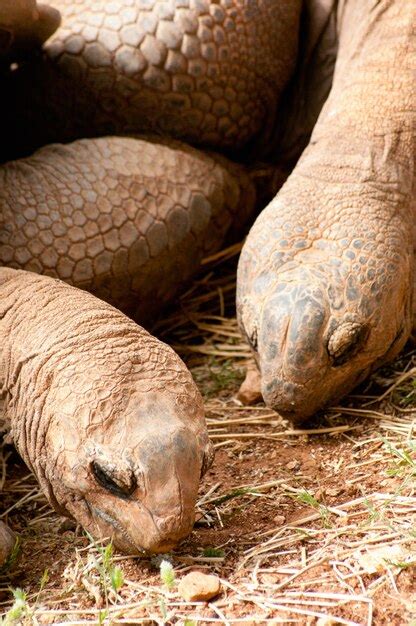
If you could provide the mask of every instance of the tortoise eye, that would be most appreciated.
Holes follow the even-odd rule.
[[[94,460],[91,464],[92,472],[98,484],[112,494],[122,499],[126,500],[130,499],[131,495],[137,487],[137,482],[135,476],[133,475],[129,485],[124,484],[120,484],[105,470]]]

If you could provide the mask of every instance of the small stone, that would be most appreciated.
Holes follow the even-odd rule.
[[[300,465],[299,461],[295,460],[293,460],[286,464],[286,468],[290,470],[295,470],[299,468],[300,466]]]
[[[275,517],[274,515],[273,521],[279,526],[284,524],[286,520],[285,516],[283,515],[276,515]]]
[[[220,579],[214,575],[209,575],[196,571],[191,572],[181,579],[178,586],[178,591],[182,598],[187,601],[207,601],[213,598],[219,594],[221,590],[221,586]]]
[[[344,491],[343,487],[327,487],[325,490],[326,494],[329,496],[334,497],[339,495]]]

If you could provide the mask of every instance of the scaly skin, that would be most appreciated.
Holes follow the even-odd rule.
[[[210,462],[211,449],[206,430],[201,397],[188,370],[171,348],[157,340],[117,310],[91,295],[51,278],[13,269],[0,268],[0,391],[4,396],[4,417],[10,425],[11,435],[17,449],[38,480],[50,503],[61,513],[73,517],[95,536],[112,537],[116,546],[129,553],[167,551],[191,531],[194,518],[194,509],[201,472]]]
[[[386,0],[375,3],[368,0],[348,0],[338,5],[339,49],[333,87],[312,135],[311,141],[284,187],[256,221],[245,244],[239,263],[237,305],[240,324],[254,349],[260,369],[263,395],[267,404],[292,419],[301,420],[351,389],[374,369],[395,356],[403,346],[412,328],[412,301],[414,297],[415,248],[415,165],[416,139],[415,82],[416,56],[414,28],[416,11],[414,3]]]
[[[201,257],[218,249],[232,223],[239,222],[240,233],[254,208],[255,188],[243,169],[221,157],[207,155],[174,141],[150,140],[116,137],[80,140],[69,145],[52,145],[41,149],[31,157],[0,166],[0,264],[58,277],[73,285],[87,289],[142,322],[157,314],[191,275],[198,269]]]
[[[204,422],[201,398],[188,371],[174,352],[104,303],[51,279],[0,268],[1,320],[1,389],[5,397],[4,416],[9,423],[16,447],[38,478],[52,505],[61,513],[72,516],[94,535],[112,537],[116,545],[127,552],[166,551],[191,531],[201,468],[208,465],[211,455]],[[185,279],[196,266],[201,255],[222,239],[240,200],[240,191],[247,186],[246,209],[251,210],[252,188],[241,169],[198,153],[184,146],[123,138],[108,138],[45,148],[25,162],[11,163],[2,168],[2,261],[56,274],[104,292],[110,298],[146,314],[167,296],[179,279]],[[13,534],[3,524],[0,528],[0,561],[5,561],[12,547]],[[148,287],[158,284],[158,298],[148,305],[143,285]]]
[[[37,5],[36,0],[3,0],[0,4],[0,65],[8,66],[12,61],[16,61],[22,55],[35,46],[41,45],[59,26],[60,18],[59,12],[46,5]],[[0,521],[0,568],[4,566],[8,567],[10,558],[17,541],[16,536],[4,523]],[[2,403],[0,403],[0,410],[3,411]]]
[[[13,75],[20,87],[10,111],[14,144],[23,128],[23,140],[33,139],[33,146],[90,136],[150,131],[179,138],[195,145],[237,149],[252,139],[263,145],[273,128],[279,96],[294,69],[301,0],[261,0],[257,2],[236,0],[180,0],[152,0],[144,2],[140,0],[101,0],[74,2],[70,0],[54,0],[54,6],[62,13],[62,26],[45,46],[45,58],[29,64]],[[19,125],[13,121],[27,93],[31,94],[31,117],[26,127],[27,111],[18,112]]]

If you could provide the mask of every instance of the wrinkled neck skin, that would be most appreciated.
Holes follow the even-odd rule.
[[[210,461],[211,451],[205,426],[201,397],[186,367],[169,347],[160,342],[115,309],[86,293],[49,278],[26,272],[0,268],[0,322],[2,390],[5,401],[5,415],[16,448],[38,479],[51,504],[61,513],[73,517],[96,537],[111,538],[118,547],[129,553],[158,552],[168,550],[192,530],[195,504],[201,472]]]
[[[415,8],[411,2],[349,0],[338,4],[339,50],[332,89],[312,135],[311,141],[282,190],[258,218],[247,239],[239,262],[237,304],[240,325],[252,346],[261,372],[262,392],[266,403],[287,417],[300,421],[347,392],[378,366],[394,357],[404,345],[412,329],[412,300],[414,295],[415,151],[414,73],[415,54],[412,30]]]

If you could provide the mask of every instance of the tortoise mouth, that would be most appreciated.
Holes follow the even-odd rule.
[[[276,377],[268,380],[262,380],[262,394],[266,405],[275,410],[284,418],[296,424],[300,423],[315,413],[322,401],[322,397],[313,393],[307,389],[306,385],[299,384],[285,380]]]
[[[120,522],[107,512],[96,506],[91,504],[87,500],[87,504],[93,518],[102,522],[107,526],[109,526],[115,531],[111,534],[110,538],[114,543],[118,547],[124,552],[136,554],[145,555],[146,551],[142,546],[137,544],[131,536],[128,531]]]
[[[373,355],[368,348],[371,338],[370,322],[362,310],[334,310],[323,286],[300,282],[287,283],[264,303],[258,330],[258,360],[261,373],[262,394],[266,404],[291,421],[300,422],[348,391],[354,386],[357,372],[362,370]]]
[[[151,547],[146,548],[135,540],[124,525],[109,513],[94,505],[87,503],[93,518],[100,523],[104,523],[105,527],[109,527],[114,531],[110,534],[110,538],[116,547],[127,554],[143,556],[144,557],[159,553],[165,553],[170,551],[177,545],[178,541],[160,537],[160,541],[153,540]],[[148,533],[149,541],[154,535],[154,531]]]

